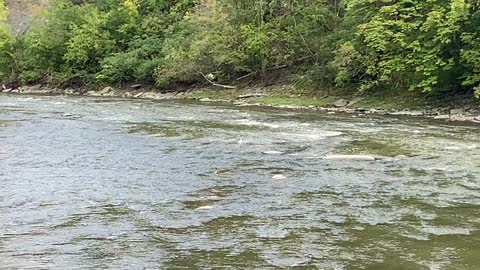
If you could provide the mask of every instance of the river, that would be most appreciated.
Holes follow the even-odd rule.
[[[224,104],[206,104],[181,101],[157,101],[78,97],[0,95],[0,269],[436,269],[480,269],[480,127],[466,124],[451,124],[416,118],[334,114],[255,107],[241,107]],[[330,160],[323,157],[333,154],[366,154],[378,157],[377,161]],[[271,177],[280,174],[288,179],[276,180]]]

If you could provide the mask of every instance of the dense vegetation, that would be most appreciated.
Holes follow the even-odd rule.
[[[6,9],[0,0],[0,77],[5,82],[66,84],[75,83],[151,82],[162,88],[178,84],[204,83],[208,80],[226,84],[265,83],[289,83],[310,89],[349,89],[353,91],[374,91],[387,88],[392,91],[457,92],[480,92],[480,14],[478,1],[463,0],[198,0],[51,0],[50,8],[35,20],[27,35],[12,38],[5,23]]]

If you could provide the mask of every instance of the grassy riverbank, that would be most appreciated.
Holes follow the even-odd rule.
[[[292,86],[270,86],[270,87],[229,89],[207,88],[203,88],[192,90],[179,97],[182,98],[206,100],[238,102],[239,100],[250,104],[258,104],[276,106],[324,107],[336,107],[335,103],[340,100],[345,100],[348,106],[337,106],[340,108],[362,109],[393,110],[399,111],[408,110],[414,110],[427,111],[436,109],[445,111],[446,114],[452,110],[465,108],[465,111],[473,111],[480,110],[480,101],[469,94],[444,95],[440,94],[429,95],[416,92],[405,92],[401,94],[397,92],[382,91],[373,93],[360,93],[352,94],[347,92],[341,93],[330,93],[326,92],[314,93],[297,89]]]

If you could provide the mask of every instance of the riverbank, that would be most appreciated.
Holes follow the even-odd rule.
[[[360,115],[372,114],[413,116],[430,118],[448,121],[459,121],[480,123],[480,102],[470,97],[460,95],[444,97],[435,96],[431,97],[410,93],[402,95],[389,96],[387,92],[374,95],[329,94],[315,95],[306,93],[289,86],[254,87],[233,89],[223,89],[208,87],[179,88],[161,92],[149,85],[136,84],[118,87],[105,87],[99,90],[94,90],[83,88],[55,88],[45,87],[41,85],[23,86],[16,89],[2,89],[0,93],[13,94],[56,95],[78,95],[98,97],[117,97],[139,99],[150,99],[154,100],[173,99],[197,100],[203,102],[226,102],[241,106],[268,106],[289,109],[315,110],[331,114],[338,113],[350,113]]]

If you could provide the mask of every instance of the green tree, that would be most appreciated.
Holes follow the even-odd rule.
[[[268,72],[283,67],[295,68],[300,65],[306,66],[325,65],[333,57],[330,36],[338,20],[333,6],[323,1],[277,1],[257,0],[245,1],[223,0],[207,0],[199,4],[192,14],[184,19],[189,28],[169,35],[164,48],[165,61],[157,70],[157,80],[160,85],[164,85],[176,80],[185,82],[202,81],[201,73],[210,74],[221,80],[228,80],[249,75],[248,78],[265,79]],[[167,44],[177,44],[171,47]]]
[[[12,36],[10,30],[6,21],[8,12],[5,4],[4,0],[0,0],[0,80],[4,79],[10,75],[10,71],[12,59],[11,46],[12,40]]]
[[[470,19],[466,24],[465,30],[461,36],[461,41],[463,42],[463,46],[461,50],[461,61],[464,68],[464,72],[462,78],[462,84],[465,86],[473,87],[475,91],[476,98],[480,97],[480,14],[479,5],[476,1],[471,6],[471,15]]]
[[[102,69],[97,75],[98,79],[109,82],[126,81],[153,81],[156,68],[163,63],[164,55],[163,56],[164,47],[169,45],[164,44],[166,36],[173,31],[177,31],[181,33],[184,22],[184,18],[193,7],[195,2],[191,0],[180,1],[141,0],[137,1],[128,0],[121,6],[120,10],[127,10],[127,15],[131,18],[130,23],[125,24],[121,27],[112,27],[112,33],[118,32],[118,29],[130,29],[128,36],[122,44],[126,45],[107,57],[102,62]],[[120,14],[119,9],[112,11],[115,14]],[[115,40],[119,40],[118,35],[114,33]],[[127,16],[121,16],[122,19]]]
[[[84,21],[72,26],[71,35],[66,44],[66,50],[63,56],[64,66],[64,71],[72,77],[83,77],[97,72],[100,68],[100,62],[110,53],[114,50],[115,43],[110,34],[105,28],[108,23],[106,14],[99,13],[99,11],[92,7],[89,11],[85,13]]]
[[[6,12],[4,1],[0,2],[0,78],[30,83],[38,81],[53,83],[110,83],[132,81],[153,82],[162,87],[178,84],[208,83],[205,77],[223,84],[287,82],[303,87],[318,89],[366,90],[388,89],[392,91],[418,90],[426,92],[468,90],[476,89],[480,97],[480,14],[477,1],[457,0],[245,0],[51,0],[49,8],[35,22],[27,36],[12,38],[5,22]]]
[[[354,29],[355,37],[344,41],[337,53],[337,58],[334,63],[338,70],[337,82],[343,83],[348,82],[358,83],[362,91],[376,86],[386,87],[394,89],[404,89],[429,91],[455,88],[458,84],[457,77],[460,76],[459,55],[461,45],[460,38],[463,26],[468,19],[470,6],[465,0],[434,0],[430,1],[410,0],[389,1],[349,0],[345,16],[359,19],[358,23]]]

